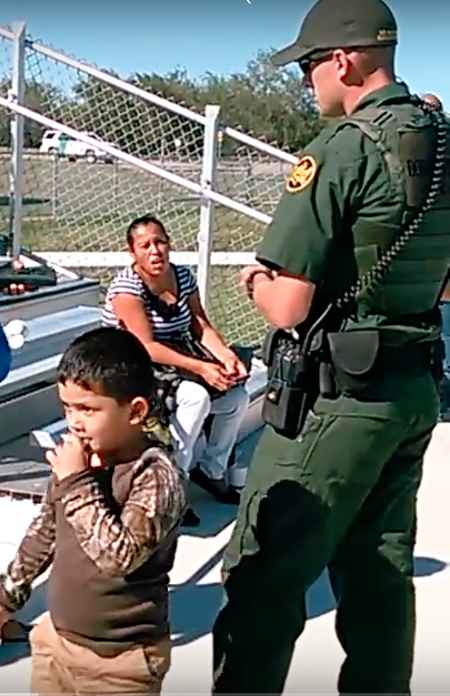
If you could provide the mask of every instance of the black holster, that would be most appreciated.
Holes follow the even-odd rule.
[[[262,412],[263,420],[274,428],[278,434],[294,440],[302,430],[308,412],[313,405],[319,394],[320,363],[319,358],[323,340],[323,332],[319,331],[311,344],[296,340],[288,333],[282,330],[271,330],[268,335],[263,346],[263,359],[268,368],[268,378]]]

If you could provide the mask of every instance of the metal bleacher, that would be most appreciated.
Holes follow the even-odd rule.
[[[55,381],[55,372],[62,352],[76,336],[99,324],[99,284],[94,281],[81,279],[68,281],[64,280],[54,288],[40,290],[17,297],[0,296],[0,322],[4,325],[11,319],[20,318],[27,326],[27,338],[22,348],[13,352],[12,371],[0,385],[0,442],[1,446],[29,433],[31,429],[41,427],[56,419],[61,418],[61,409],[56,396]]]
[[[27,333],[25,344],[13,353],[12,371],[0,385],[0,494],[39,500],[44,492],[49,471],[44,461],[44,453],[29,436],[36,429],[50,434],[57,440],[66,427],[61,406],[58,399],[55,381],[56,369],[63,352],[77,336],[100,325],[99,285],[96,281],[81,279],[68,281],[64,279],[54,288],[42,290],[16,297],[6,296],[0,298],[0,321],[3,325],[8,321],[19,317],[26,323]],[[254,359],[248,386],[251,397],[251,402],[240,431],[232,465],[235,479],[239,484],[243,480],[248,462],[248,450],[261,424],[261,403],[265,380],[265,369],[259,361]]]

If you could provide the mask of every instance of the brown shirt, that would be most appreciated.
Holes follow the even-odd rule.
[[[173,462],[161,447],[151,447],[144,452],[138,461],[117,464],[109,469],[92,469],[67,477],[58,483],[53,477],[39,514],[31,524],[12,562],[0,580],[0,603],[11,611],[20,608],[30,596],[32,581],[53,562],[49,580],[48,603],[53,622],[59,632],[75,642],[87,645],[101,654],[111,654],[136,643],[152,642],[168,632],[167,610],[168,574],[173,564],[178,526],[186,505],[185,484]]]

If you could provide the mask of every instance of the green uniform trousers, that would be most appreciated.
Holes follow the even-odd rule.
[[[267,426],[260,440],[251,465],[235,528],[225,554],[223,575],[227,600],[214,625],[214,693],[282,693],[294,646],[305,625],[305,592],[327,566],[337,603],[336,632],[346,655],[337,684],[341,693],[408,693],[412,669],[415,627],[415,602],[412,578],[416,520],[416,496],[421,479],[423,459],[439,410],[438,390],[430,373],[423,369],[409,374],[386,376],[365,400],[342,396],[334,400],[320,398],[307,419],[303,433],[295,440],[284,439]]]

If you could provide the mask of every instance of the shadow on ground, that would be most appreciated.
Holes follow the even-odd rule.
[[[223,589],[220,583],[199,584],[200,579],[220,560],[221,552],[218,553],[196,575],[183,584],[171,587],[171,621],[174,646],[185,645],[211,632],[214,621],[224,600]],[[306,600],[308,619],[313,619],[335,610],[336,604],[326,570],[311,587],[307,593]],[[415,562],[415,577],[424,577],[433,575],[446,569],[448,564],[440,560],[426,557],[416,557]]]
[[[223,549],[216,553],[186,583],[171,586],[171,622],[174,647],[187,644],[209,634],[224,598],[221,583],[201,584],[201,580],[221,561]],[[310,620],[334,610],[336,605],[329,581],[327,572],[324,572],[307,593],[307,612]],[[35,588],[27,606],[16,616],[24,622],[32,622],[46,610],[46,581]],[[433,575],[446,569],[447,564],[439,559],[418,556],[415,560],[415,577],[425,577]],[[8,664],[29,656],[29,646],[26,642],[16,644],[5,644],[0,647],[0,666]]]

